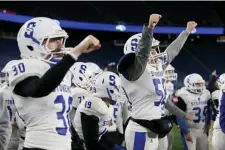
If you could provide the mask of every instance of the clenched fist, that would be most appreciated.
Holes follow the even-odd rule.
[[[191,33],[193,29],[197,26],[197,23],[194,21],[189,21],[187,24],[186,31],[189,33]]]
[[[83,47],[82,52],[83,53],[88,53],[92,51],[100,48],[101,47],[100,42],[98,39],[91,35],[90,35],[86,37],[79,45]]]
[[[158,14],[151,14],[149,19],[149,23],[148,27],[152,29],[154,29],[154,28],[161,18],[162,16]]]
[[[81,42],[70,51],[69,54],[75,58],[80,56],[83,53],[88,53],[98,49],[101,47],[100,41],[98,39],[91,35],[88,36]]]

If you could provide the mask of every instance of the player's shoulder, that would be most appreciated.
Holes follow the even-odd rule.
[[[82,103],[82,107],[86,107],[84,108],[91,110],[95,113],[97,113],[103,115],[108,113],[108,108],[105,102],[102,102],[104,101],[100,98],[92,96],[89,96],[85,98],[81,103]]]
[[[185,87],[183,87],[181,88],[176,90],[175,95],[175,96],[180,97],[181,97],[188,94],[188,93]]]
[[[85,94],[82,96],[89,95],[89,92],[87,90],[77,87],[73,88],[71,90],[72,95],[76,95]]]
[[[221,90],[215,90],[217,91],[213,91],[211,94],[211,99],[214,100],[218,100],[219,99],[220,91]]]
[[[51,66],[47,63],[43,61],[35,59],[21,59],[19,60],[14,60],[9,62],[5,67],[6,68],[9,75],[9,82],[10,86],[14,86],[19,82],[25,79],[30,76],[36,76],[40,77],[44,75],[44,74],[50,67]]]
[[[211,94],[209,90],[208,89],[204,89],[204,91],[203,91],[205,96],[209,99],[211,98]]]

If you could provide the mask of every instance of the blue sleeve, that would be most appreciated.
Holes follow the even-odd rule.
[[[225,94],[224,91],[222,97],[220,101],[221,101],[221,104],[219,108],[220,114],[219,119],[221,128],[223,133],[225,133]]]
[[[182,118],[178,118],[177,116],[177,122],[179,126],[182,133],[186,134],[190,132],[187,126],[186,120]]]

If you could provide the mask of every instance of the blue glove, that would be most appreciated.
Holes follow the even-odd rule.
[[[115,145],[113,149],[114,150],[127,150],[127,149],[123,147],[116,144]]]

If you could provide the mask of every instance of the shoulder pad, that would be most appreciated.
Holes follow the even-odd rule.
[[[211,98],[213,100],[218,100],[219,98],[220,92],[221,91],[217,90],[213,92],[212,91]]]
[[[87,91],[81,88],[75,87],[76,88],[72,88],[71,92],[73,100],[73,102],[72,106],[75,108],[79,107],[78,106],[81,102],[81,101],[87,97],[89,97],[91,94]]]
[[[35,59],[23,59],[19,60],[14,60],[13,63],[8,63],[9,66],[7,66],[8,70],[9,78],[9,85],[14,88],[16,85],[18,83],[23,80],[27,78],[27,77],[34,76],[42,77],[45,73],[50,67],[50,65],[42,61]]]

